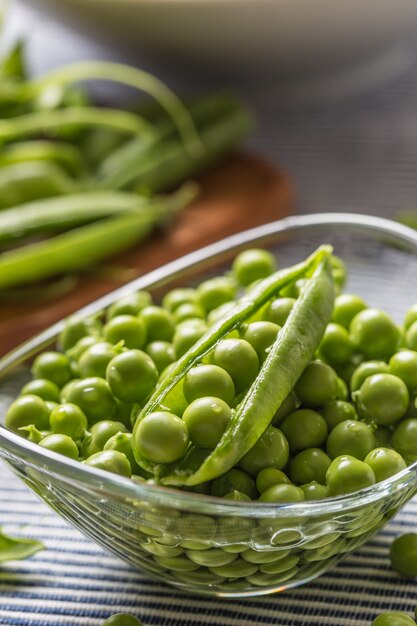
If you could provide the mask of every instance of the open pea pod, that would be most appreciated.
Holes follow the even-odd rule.
[[[312,357],[327,324],[330,320],[334,301],[334,289],[333,278],[329,259],[332,251],[331,246],[322,246],[305,261],[292,267],[278,272],[260,282],[238,301],[230,314],[226,315],[213,325],[201,339],[178,361],[137,417],[133,434],[133,448],[138,463],[147,470],[153,472],[163,484],[194,486],[212,479],[229,470],[257,441],[271,421],[276,411],[290,391]],[[141,420],[154,411],[169,409],[176,400],[178,389],[186,373],[196,364],[223,338],[254,314],[266,303],[288,285],[303,277],[312,276],[271,349],[256,379],[237,408],[219,444],[203,462],[199,468],[187,471],[182,461],[168,465],[157,465],[144,460],[136,450],[135,441]]]

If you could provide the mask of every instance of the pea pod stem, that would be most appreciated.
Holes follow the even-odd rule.
[[[304,261],[292,267],[282,270],[263,280],[249,291],[238,301],[230,314],[226,315],[217,322],[179,359],[158,388],[153,394],[137,417],[133,433],[134,438],[139,424],[144,417],[155,411],[164,410],[169,406],[169,395],[186,373],[206,355],[219,341],[245,321],[286,286],[303,277],[323,259],[330,255],[332,250],[330,246],[322,246]],[[160,473],[161,467],[155,466],[155,472]],[[141,464],[145,461],[139,457],[137,461]],[[149,463],[145,462],[146,469],[150,469]],[[305,312],[303,316],[305,321]]]
[[[4,253],[0,257],[0,289],[39,280],[60,274],[81,270],[130,246],[144,239],[154,227],[182,208],[194,198],[196,191],[195,185],[187,185],[169,197],[150,201],[148,210],[133,211],[78,228],[52,238]]]
[[[63,67],[45,76],[33,80],[27,83],[23,93],[26,98],[33,98],[40,94],[43,90],[51,85],[58,86],[63,86],[73,83],[88,80],[105,80],[122,83],[133,88],[141,90],[152,96],[168,113],[174,121],[187,149],[192,154],[198,155],[202,150],[202,146],[190,114],[179,98],[161,81],[152,75],[142,70],[122,64],[105,61],[85,61]]]

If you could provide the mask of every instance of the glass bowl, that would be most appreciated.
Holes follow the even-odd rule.
[[[260,595],[284,590],[310,581],[329,569],[341,558],[367,541],[402,508],[417,490],[417,464],[413,464],[396,476],[354,494],[325,500],[281,505],[253,502],[234,502],[203,495],[143,484],[75,462],[43,449],[0,426],[0,456],[13,471],[56,512],[98,543],[127,562],[185,591],[226,597]],[[417,299],[412,288],[417,274],[417,232],[390,221],[367,216],[344,214],[321,214],[286,218],[233,236],[153,271],[84,308],[80,313],[86,316],[101,311],[122,295],[138,289],[149,289],[158,297],[174,286],[190,284],[226,269],[237,252],[248,247],[263,246],[274,252],[281,267],[303,259],[320,243],[332,243],[336,253],[346,261],[349,275],[347,289],[364,297],[370,305],[384,308],[400,323],[407,308]],[[0,361],[0,403],[3,413],[27,378],[30,359],[46,347],[52,345],[63,326],[60,322],[15,350]]]

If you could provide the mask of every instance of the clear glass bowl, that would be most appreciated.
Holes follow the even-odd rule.
[[[249,596],[281,591],[308,582],[329,569],[336,562],[369,539],[401,509],[417,490],[417,463],[390,479],[352,495],[319,501],[282,505],[227,501],[207,496],[137,483],[125,478],[89,467],[44,450],[0,426],[0,456],[13,471],[56,512],[106,549],[154,576],[186,591],[221,596]],[[345,214],[323,214],[289,218],[238,234],[167,265],[121,288],[82,310],[85,315],[97,313],[122,295],[137,289],[149,289],[158,297],[173,286],[186,285],[226,269],[237,252],[247,247],[262,246],[274,251],[281,267],[305,258],[319,243],[333,243],[336,253],[346,261],[349,274],[347,290],[363,296],[370,305],[384,308],[400,323],[407,308],[417,300],[413,288],[417,271],[417,233],[396,223],[374,217]],[[53,343],[63,324],[59,323],[0,360],[0,403],[3,408],[12,401],[27,375],[31,357]]]

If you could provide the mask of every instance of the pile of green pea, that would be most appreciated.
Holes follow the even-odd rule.
[[[175,288],[164,295],[160,304],[155,304],[149,292],[141,291],[116,300],[103,317],[69,319],[58,340],[58,350],[41,353],[32,364],[33,381],[27,383],[7,412],[5,426],[43,447],[94,467],[142,481],[155,481],[155,477],[140,466],[140,459],[153,463],[171,463],[183,458],[192,445],[204,455],[217,446],[233,412],[257,376],[261,366],[302,289],[304,280],[290,286],[217,344],[204,359],[185,374],[181,387],[181,411],[161,410],[146,416],[132,434],[138,412],[175,362],[186,353],[214,322],[232,308],[237,298],[259,280],[277,271],[275,257],[263,249],[249,249],[237,255],[228,274],[204,280],[195,288]],[[397,325],[386,312],[370,307],[361,297],[339,292],[334,303],[333,316],[311,361],[259,440],[232,469],[215,479],[188,490],[233,500],[271,502],[294,502],[323,499],[357,491],[392,476],[417,459],[417,304],[407,310],[402,327]],[[333,261],[336,284],[340,287],[346,278],[343,263]]]

